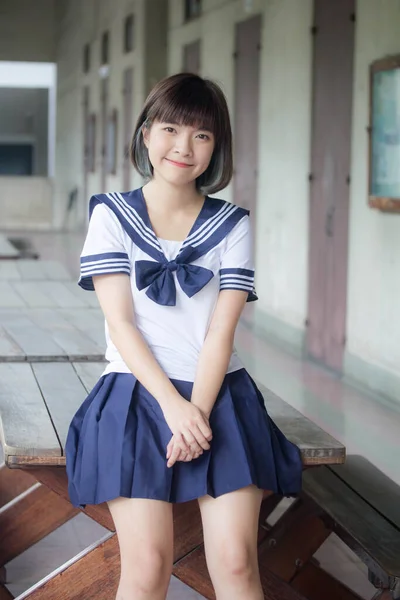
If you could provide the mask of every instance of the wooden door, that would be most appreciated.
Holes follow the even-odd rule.
[[[259,104],[260,84],[260,65],[261,31],[262,21],[261,16],[258,15],[250,19],[237,24],[236,29],[235,65],[234,150],[234,203],[251,211],[253,221],[254,220],[257,201],[258,155]]]
[[[312,154],[311,158],[310,193],[309,276],[307,334],[307,349],[310,356],[337,371],[341,371],[345,343],[347,283],[349,188],[353,72],[355,0],[315,0],[314,45]]]
[[[108,78],[101,79],[101,110],[100,108],[101,116],[101,180],[101,191],[106,192],[107,172],[107,150],[108,128],[108,119],[109,97],[109,85]]]
[[[130,161],[129,152],[133,130],[133,68],[128,68],[124,71],[123,78],[123,159],[123,187],[124,191],[129,191],[131,187],[130,178],[131,178],[132,166]]]
[[[201,64],[201,51],[200,40],[191,43],[184,46],[183,51],[183,72],[196,74],[200,76]]]
[[[83,188],[82,193],[83,197],[83,201],[85,204],[88,200],[87,196],[88,194],[88,174],[90,169],[89,134],[89,130],[90,126],[89,119],[90,109],[89,111],[90,97],[90,90],[88,86],[85,86],[83,89],[83,135]]]

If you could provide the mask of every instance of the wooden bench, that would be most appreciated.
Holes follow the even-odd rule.
[[[321,511],[327,528],[337,534],[360,558],[368,567],[370,580],[380,591],[375,598],[400,600],[400,488],[365,459],[359,456],[351,456],[342,467],[324,467],[314,471],[307,471],[304,475],[304,492]]]
[[[0,433],[6,464],[10,469],[0,471],[0,487],[2,474],[11,481],[16,469],[23,469],[29,480],[15,482],[15,496],[2,510],[0,526],[5,533],[1,541],[2,553],[1,565],[77,513],[68,500],[64,448],[69,423],[73,414],[97,380],[104,367],[102,363],[85,361],[81,362],[41,362],[36,363],[6,362],[0,363]],[[304,600],[303,589],[308,586],[300,580],[293,581],[299,570],[299,561],[308,566],[312,556],[329,534],[321,521],[315,518],[315,512],[299,498],[271,530],[266,520],[282,498],[270,495],[263,503],[260,520],[259,538],[260,558],[265,597],[274,600]],[[112,520],[106,505],[86,506],[84,513],[109,530],[101,540],[31,588],[22,598],[52,600],[56,598],[109,600],[115,593],[119,571],[118,546]],[[305,466],[343,464],[346,449],[339,443],[271,392],[260,386],[264,394],[269,413],[285,434],[300,447]],[[206,569],[200,517],[196,501],[174,506],[175,551],[173,572],[179,578],[211,600],[214,596]]]

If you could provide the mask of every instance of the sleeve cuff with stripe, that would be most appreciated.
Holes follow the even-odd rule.
[[[93,276],[118,273],[124,273],[130,276],[130,261],[128,255],[122,252],[110,252],[106,253],[82,256],[80,260],[80,278],[78,283],[83,289],[93,291],[94,287],[92,278]]]

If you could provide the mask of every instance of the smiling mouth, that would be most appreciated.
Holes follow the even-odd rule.
[[[170,163],[176,166],[181,168],[185,168],[192,167],[193,165],[185,163],[183,163],[166,158],[165,160],[166,160]]]

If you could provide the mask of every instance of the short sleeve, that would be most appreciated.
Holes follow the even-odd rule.
[[[253,241],[249,216],[244,216],[228,235],[226,239],[226,243],[221,260],[220,279],[220,290],[240,290],[249,292],[247,302],[258,300],[254,287]]]
[[[78,283],[83,289],[93,291],[94,287],[92,277],[95,275],[101,275],[115,273],[124,273],[130,275],[130,260],[124,245],[123,232],[120,224],[108,207],[103,204],[97,204],[93,210],[90,220],[87,235],[81,255],[80,260],[80,278]]]

